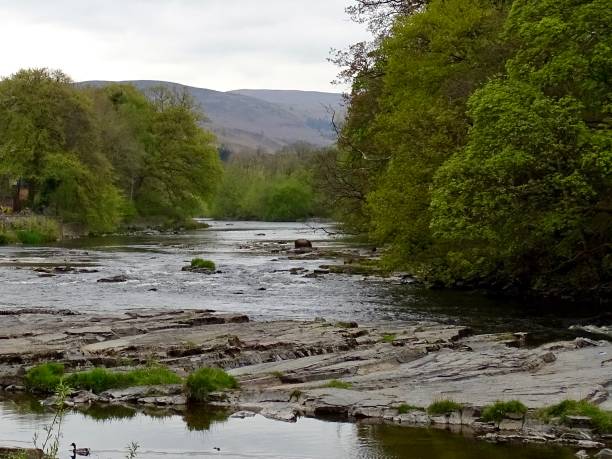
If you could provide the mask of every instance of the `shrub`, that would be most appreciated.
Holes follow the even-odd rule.
[[[238,383],[234,377],[226,373],[224,370],[216,368],[202,368],[189,375],[186,382],[186,390],[188,399],[192,401],[201,402],[207,400],[211,392],[219,391],[223,390],[234,389],[238,387]]]
[[[330,381],[322,387],[328,388],[345,389],[350,389],[353,385],[349,382],[342,381],[334,379]]]
[[[214,262],[210,260],[206,260],[201,258],[195,258],[191,260],[191,267],[197,269],[202,269],[215,270],[216,266]]]
[[[483,421],[500,423],[505,418],[507,414],[514,413],[520,414],[524,416],[527,412],[527,407],[519,401],[513,400],[505,402],[498,401],[491,405],[485,407],[481,417]]]
[[[450,399],[446,399],[433,402],[427,409],[427,413],[431,415],[445,415],[462,409],[462,405]]]
[[[142,386],[172,384],[178,384],[182,383],[182,379],[176,374],[165,367],[157,365],[125,372],[110,371],[104,368],[97,368],[87,371],[70,374],[66,379],[67,384],[73,388],[89,390],[98,393],[111,389],[117,389],[138,386]]]
[[[63,364],[57,363],[45,363],[31,368],[26,374],[24,381],[28,391],[42,393],[53,393],[62,381],[64,374],[64,368]]]
[[[567,416],[586,416],[591,418],[594,427],[602,433],[612,433],[612,412],[603,410],[596,406],[590,403],[585,401],[566,400],[554,405],[540,410],[539,416],[547,422],[554,417],[560,418],[562,423],[567,423]]]

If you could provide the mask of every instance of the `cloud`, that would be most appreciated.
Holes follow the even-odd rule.
[[[101,1],[63,0],[46,1],[40,0],[0,0],[0,41],[5,44],[0,62],[0,75],[6,76],[24,67],[43,67],[60,68],[78,81],[94,79],[122,80],[129,79],[157,79],[222,90],[242,88],[275,88],[279,89],[340,90],[329,83],[339,70],[326,61],[330,47],[341,48],[368,37],[364,27],[350,22],[343,11],[352,0],[108,0]]]

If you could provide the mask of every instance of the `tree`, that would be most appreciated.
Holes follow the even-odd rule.
[[[493,279],[495,283],[540,291],[588,289],[610,280],[612,273],[612,136],[610,128],[610,98],[609,77],[612,67],[609,57],[612,44],[609,29],[612,18],[608,3],[602,0],[584,1],[563,0],[547,1],[521,0],[514,3],[506,28],[507,38],[519,46],[517,54],[507,62],[507,76],[493,80],[471,97],[469,107],[473,126],[467,146],[452,157],[437,174],[432,203],[432,227],[436,234],[455,247],[449,257],[447,279]]]

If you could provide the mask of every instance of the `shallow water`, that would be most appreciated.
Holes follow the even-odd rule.
[[[211,222],[211,229],[178,235],[158,235],[142,237],[114,237],[76,240],[52,247],[0,247],[0,307],[44,307],[94,311],[104,311],[143,307],[182,308],[204,308],[245,313],[256,319],[311,319],[315,317],[344,320],[412,320],[431,319],[473,326],[477,332],[530,331],[535,341],[573,337],[567,326],[587,320],[598,313],[583,307],[564,308],[557,304],[547,306],[485,297],[465,292],[433,291],[380,279],[359,276],[329,275],[314,279],[289,274],[288,269],[296,267],[313,269],[324,263],[335,263],[339,260],[288,260],[283,257],[241,248],[246,243],[268,241],[290,241],[302,237],[313,240],[316,246],[339,247],[346,245],[326,232],[300,223],[233,222]],[[64,264],[97,269],[100,273],[64,274],[53,277],[41,277],[30,268],[46,264]],[[210,275],[181,272],[181,267],[197,256],[213,259],[223,273]],[[130,279],[127,283],[109,284],[96,283],[98,278],[126,274]]]
[[[308,225],[296,223],[212,222],[212,228],[179,235],[155,235],[143,237],[113,237],[77,240],[50,247],[0,247],[0,308],[32,307],[63,308],[85,311],[116,311],[128,308],[211,308],[216,310],[241,312],[259,320],[326,318],[330,320],[418,320],[429,319],[472,326],[477,332],[530,331],[534,343],[573,336],[567,327],[595,316],[597,312],[584,307],[563,308],[489,298],[464,292],[432,291],[383,279],[331,274],[311,280],[288,272],[293,267],[313,268],[339,260],[288,260],[281,256],[240,247],[254,241],[290,241],[302,237],[311,239],[317,247],[345,247],[344,243],[324,231],[315,231]],[[321,421],[303,418],[293,425],[258,417],[243,419],[228,419],[222,414],[196,410],[183,415],[150,416],[125,408],[121,410],[93,410],[86,414],[71,411],[65,418],[63,448],[73,441],[93,449],[95,458],[122,458],[127,444],[134,440],[142,445],[138,458],[209,457],[242,458],[327,458],[418,459],[422,458],[561,459],[573,457],[571,450],[516,446],[498,446],[437,430]],[[52,416],[34,404],[0,400],[0,444],[13,443],[28,446],[34,433],[41,432]],[[64,274],[41,278],[31,267],[57,264],[100,270],[96,273]],[[214,260],[222,274],[208,275],[181,272],[181,267],[197,256]],[[125,274],[131,279],[127,283],[108,284],[96,283],[99,278]]]
[[[77,445],[92,448],[92,458],[124,459],[126,445],[134,441],[139,443],[138,459],[202,457],[292,459],[474,459],[568,459],[574,457],[570,449],[495,445],[440,430],[412,428],[387,425],[354,424],[343,422],[327,422],[301,417],[295,424],[272,421],[260,416],[242,419],[229,418],[225,412],[212,412],[204,408],[195,408],[183,414],[165,415],[159,413],[147,415],[128,408],[111,408],[68,413],[63,422],[62,450],[67,452],[59,458],[69,458],[68,445],[74,441]],[[42,432],[43,425],[51,423],[52,413],[43,410],[34,403],[0,400],[0,444],[12,444],[16,446],[29,446],[34,432]]]

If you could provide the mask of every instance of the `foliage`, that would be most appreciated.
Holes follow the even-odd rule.
[[[469,112],[473,122],[468,144],[445,164],[436,177],[431,207],[433,214],[432,228],[436,235],[454,246],[448,263],[450,279],[480,279],[495,276],[495,281],[537,291],[560,287],[578,290],[586,290],[610,278],[610,268],[605,262],[610,256],[612,215],[607,207],[611,199],[612,169],[612,136],[609,124],[610,91],[604,75],[612,70],[612,63],[601,61],[612,40],[604,31],[612,17],[605,1],[574,2],[568,0],[539,2],[515,1],[506,26],[508,38],[520,44],[517,54],[507,62],[507,76],[493,80],[474,93],[469,102]]]
[[[188,399],[197,402],[202,402],[207,400],[210,393],[213,392],[238,388],[238,381],[232,376],[226,373],[224,370],[216,368],[202,368],[190,374],[186,381],[186,390]]]
[[[53,393],[63,380],[64,370],[64,365],[59,363],[44,363],[36,366],[27,371],[24,380],[25,386],[28,391],[42,393]]]
[[[610,85],[612,37],[609,32],[612,13],[606,0],[507,0],[431,0],[410,10],[410,2],[359,2],[350,12],[380,25],[392,17],[392,28],[384,26],[379,39],[348,69],[352,79],[348,117],[339,134],[339,150],[326,155],[320,165],[322,189],[336,191],[333,203],[341,209],[336,213],[350,230],[367,233],[377,243],[391,246],[383,260],[388,268],[403,268],[438,285],[489,286],[501,290],[550,295],[590,292],[612,280],[612,136],[610,127],[611,99]]]
[[[154,89],[147,97],[132,86],[114,84],[96,88],[75,85],[63,72],[44,69],[22,70],[0,82],[0,177],[11,183],[19,181],[27,185],[29,195],[26,206],[38,213],[54,217],[64,222],[82,224],[94,233],[112,231],[123,221],[139,217],[165,219],[178,222],[201,213],[217,186],[222,171],[213,136],[199,127],[202,116],[195,104],[186,96],[163,87]],[[37,235],[24,233],[22,239],[35,240]]]
[[[519,401],[513,400],[505,402],[499,401],[484,408],[481,417],[483,421],[500,423],[508,414],[519,414],[524,416],[527,412],[527,407]]]
[[[177,374],[162,366],[156,365],[125,372],[111,371],[104,368],[96,368],[88,371],[73,373],[67,376],[65,380],[68,385],[76,389],[80,389],[89,390],[95,393],[100,393],[106,390],[140,386],[172,384],[179,384],[183,381]]]
[[[568,416],[585,416],[591,418],[594,427],[602,433],[612,433],[612,412],[603,410],[596,406],[586,401],[565,400],[555,405],[540,410],[539,416],[547,422],[554,418],[560,418],[561,422],[566,423]]]
[[[453,412],[460,411],[463,406],[455,401],[448,399],[436,401],[429,405],[427,409],[427,413],[431,415],[446,415]]]
[[[232,157],[226,165],[223,179],[212,204],[211,212],[213,217],[250,220],[285,221],[303,220],[313,216],[322,216],[326,213],[319,203],[320,199],[313,185],[312,172],[315,153],[307,149],[299,152],[291,151],[280,152],[274,155],[245,155]]]
[[[210,260],[206,260],[201,258],[194,258],[193,260],[192,258],[190,265],[192,268],[201,269],[215,270],[216,266],[214,262]]]
[[[349,389],[352,387],[352,383],[338,380],[337,379],[333,379],[323,386],[325,388],[345,389]]]

